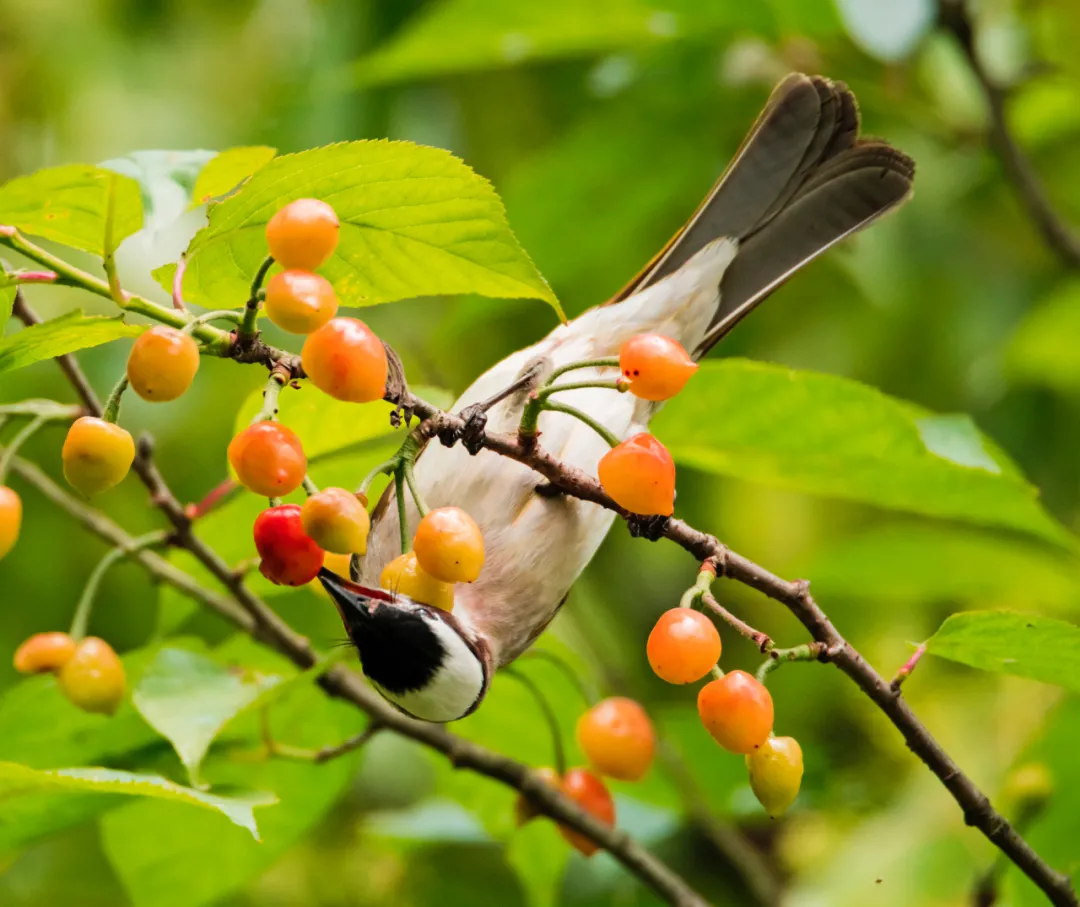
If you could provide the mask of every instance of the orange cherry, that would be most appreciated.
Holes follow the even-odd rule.
[[[69,634],[62,632],[47,632],[36,634],[24,641],[15,652],[13,663],[16,671],[27,674],[57,671],[67,663],[76,652],[76,644]]]
[[[655,673],[668,683],[677,684],[693,683],[704,677],[719,661],[722,647],[721,638],[714,624],[703,614],[690,608],[677,607],[662,614],[648,637],[646,652],[649,663]]]
[[[160,325],[148,329],[135,340],[129,355],[127,366],[127,376],[131,387],[141,398],[153,402],[169,402],[181,396],[190,386],[199,367],[200,359],[198,346],[192,336],[175,328]]]
[[[576,734],[578,743],[591,765],[602,774],[622,781],[638,781],[647,773],[652,763],[655,747],[655,735],[652,723],[639,703],[625,697],[611,697],[600,702],[583,714],[577,723]]]
[[[285,330],[297,334],[309,334],[321,327],[336,315],[339,303],[332,285],[323,276],[307,271],[290,270],[276,273],[266,285],[265,310],[272,323]]]
[[[484,545],[482,533],[476,523],[468,513],[458,507],[443,507],[430,511],[421,519],[413,540],[413,548],[420,566],[430,575],[445,582],[473,582],[479,577],[484,561]]]
[[[270,255],[286,269],[296,269],[314,271],[327,261],[336,249],[339,239],[340,225],[336,212],[328,203],[312,198],[302,198],[285,205],[272,216],[266,227],[266,237]]]
[[[89,496],[101,493],[114,487],[127,475],[135,456],[134,442],[130,434],[119,426],[96,417],[85,416],[76,420],[69,429],[62,450],[63,472],[69,484],[84,495]]]
[[[332,397],[346,402],[367,403],[384,397],[388,371],[388,362],[385,348],[376,335],[359,319],[339,317],[333,319],[307,337],[302,348],[301,357],[304,370],[314,385]]]
[[[711,682],[699,691],[698,706],[699,715],[705,727],[718,744],[733,753],[746,754],[760,746],[768,739],[773,727],[774,715],[773,701],[767,689],[750,674],[736,669]]]
[[[405,595],[417,602],[451,612],[454,605],[454,584],[441,581],[427,574],[419,564],[413,551],[395,558],[385,566],[380,576],[380,587],[393,593]]]
[[[259,421],[239,432],[231,441],[228,448],[228,459],[236,474],[239,482],[253,492],[268,497],[279,497],[289,494],[301,485],[307,469],[307,461],[299,438],[291,429],[274,421]]]
[[[77,643],[74,653],[61,667],[58,674],[58,685],[63,694],[75,705],[84,711],[94,713],[113,714],[123,699],[126,691],[126,680],[123,666],[118,656],[108,643],[96,637],[88,637]]]
[[[5,556],[12,550],[20,534],[22,515],[22,504],[19,495],[12,489],[6,486],[0,485],[0,559]]]
[[[623,376],[630,382],[629,392],[637,397],[651,401],[661,401],[669,399],[679,392],[699,367],[680,344],[671,338],[657,334],[642,334],[634,337],[624,343],[620,350],[619,361]]]
[[[612,796],[601,779],[586,768],[574,768],[569,770],[563,778],[561,787],[564,794],[573,800],[586,811],[605,824],[611,826],[615,825],[615,806]],[[580,852],[589,857],[599,849],[590,839],[560,824],[559,829],[563,837]]]
[[[636,514],[669,516],[673,513],[675,490],[675,465],[667,449],[650,433],[639,433],[608,451],[599,461],[598,476],[603,489],[621,508]]]

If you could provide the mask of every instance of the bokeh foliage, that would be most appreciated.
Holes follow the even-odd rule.
[[[594,0],[590,2],[272,0],[51,3],[0,0],[0,173],[6,181],[46,166],[102,162],[132,177],[165,172],[141,198],[152,218],[119,249],[125,285],[164,298],[150,271],[175,260],[205,215],[195,204],[266,161],[263,145],[287,152],[359,138],[405,139],[450,149],[495,185],[515,234],[570,316],[615,292],[682,222],[732,154],[772,83],[793,68],[845,79],[859,96],[866,125],[917,158],[917,196],[903,211],[806,269],[713,353],[824,373],[817,396],[780,395],[779,369],[734,362],[712,365],[703,380],[740,379],[670,406],[659,425],[683,452],[678,512],[778,572],[810,576],[829,616],[885,674],[955,611],[1008,608],[1076,623],[1080,589],[1071,538],[1080,517],[1076,278],[1042,245],[984,140],[985,113],[977,85],[951,38],[934,30],[932,0],[777,0],[742,4],[684,0]],[[253,907],[556,903],[595,905],[653,902],[611,859],[569,857],[550,827],[511,834],[511,794],[398,740],[378,738],[365,754],[324,766],[236,761],[258,739],[255,713],[240,709],[199,770],[215,789],[273,790],[282,802],[256,812],[263,844],[211,812],[157,800],[88,793],[50,827],[0,821],[0,903],[31,907],[67,902],[111,907],[210,904]],[[787,821],[769,823],[753,802],[740,761],[719,751],[697,725],[689,691],[664,687],[647,673],[642,646],[650,624],[693,578],[693,564],[670,546],[632,542],[618,526],[545,640],[599,683],[643,699],[715,817],[746,832],[792,904],[961,904],[994,856],[881,716],[831,668],[791,664],[772,676],[780,729],[801,739],[808,767],[802,798]],[[1080,867],[1080,710],[1059,687],[926,657],[906,688],[915,708],[979,785],[998,796],[1013,766],[1038,758],[1054,780],[1050,805],[1030,827],[1032,842],[1061,869]],[[1080,9],[1066,0],[1034,4],[986,0],[975,6],[980,49],[993,76],[1016,85],[1009,119],[1065,219],[1080,224]],[[135,681],[164,650],[247,667],[283,687],[273,710],[275,734],[299,746],[328,744],[358,729],[360,719],[273,658],[150,586],[137,567],[122,565],[108,576],[92,629],[128,651]],[[540,302],[464,296],[366,308],[361,315],[402,353],[412,381],[458,391],[503,355],[543,335],[555,319]],[[43,769],[92,764],[189,780],[175,754],[127,703],[114,720],[76,714],[44,678],[20,683],[0,658],[0,758]],[[126,400],[125,423],[156,433],[162,467],[182,498],[196,501],[225,475],[224,450],[238,413],[263,380],[258,370],[206,360],[191,394],[165,408]],[[0,562],[0,652],[34,631],[63,626],[102,546],[27,491],[28,519],[17,555]],[[617,785],[621,820],[719,905],[752,902],[745,881],[691,818],[670,772],[658,767],[644,785]],[[504,681],[461,731],[537,765],[550,761],[550,745],[526,692]],[[353,482],[392,447],[378,429],[356,422],[355,434],[326,444],[316,480]],[[323,647],[342,635],[331,608],[307,591],[276,592],[272,604]],[[724,585],[724,601],[785,643],[803,640],[799,628],[775,603]],[[71,397],[52,364],[0,375],[0,398]],[[257,505],[238,497],[207,530],[232,560],[244,557],[241,533]],[[27,296],[45,313],[114,314],[109,304],[65,289],[31,288]],[[141,487],[129,481],[102,504],[135,533],[155,527]],[[538,662],[524,668],[546,686],[570,738],[581,701],[560,675]],[[89,350],[81,358],[102,391],[122,370],[124,342]],[[121,159],[137,148],[234,148],[251,151],[202,171],[213,152]],[[789,444],[768,461],[749,442],[774,412]],[[38,437],[26,453],[58,475],[58,433]],[[1030,884],[1008,872],[1001,904],[1042,904]],[[725,664],[754,667],[753,648],[725,633]],[[912,485],[911,439],[920,437],[931,473]],[[866,384],[909,404],[874,410]],[[1043,650],[1036,669],[1011,673],[1049,679]]]

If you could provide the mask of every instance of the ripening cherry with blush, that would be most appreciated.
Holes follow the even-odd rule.
[[[328,260],[338,245],[340,228],[340,222],[333,208],[325,202],[311,198],[302,198],[285,205],[272,216],[266,227],[266,237],[270,255],[286,269],[314,271]]]
[[[253,532],[255,547],[261,559],[259,568],[261,573],[272,582],[280,585],[299,586],[308,583],[314,579],[323,565],[325,553],[304,531],[300,515],[301,507],[295,504],[276,505],[261,512],[254,522]]]
[[[129,354],[126,373],[131,387],[141,398],[153,402],[168,402],[180,397],[190,386],[199,367],[200,359],[198,345],[190,334],[168,326],[158,325],[147,330],[136,339]]]
[[[104,640],[94,637],[87,637],[76,644],[74,652],[58,671],[58,685],[63,694],[76,706],[86,712],[112,715],[123,700],[126,690],[126,680],[123,665],[113,648]]]
[[[473,518],[459,507],[442,507],[430,511],[421,519],[413,540],[413,548],[420,566],[430,575],[445,582],[473,582],[479,577],[484,561],[484,545],[482,533]]]
[[[738,754],[749,753],[768,739],[773,727],[774,709],[772,698],[765,686],[748,673],[736,669],[710,682],[700,690],[698,697],[699,715],[705,727],[716,742],[729,751]]]
[[[598,476],[604,491],[622,508],[636,514],[670,516],[674,509],[675,483],[675,465],[670,453],[655,437],[648,433],[638,433],[605,453],[598,465]]]
[[[571,768],[562,779],[561,787],[562,792],[595,818],[607,825],[613,827],[615,823],[615,806],[613,798],[601,779],[586,768]],[[580,852],[586,856],[592,856],[599,848],[589,838],[563,825],[559,825],[560,832],[565,839]]]
[[[301,520],[305,531],[322,549],[337,554],[366,554],[370,519],[364,506],[356,494],[342,488],[330,487],[309,496],[301,508]]]
[[[336,315],[339,303],[332,285],[323,276],[307,271],[290,270],[276,273],[267,284],[264,304],[267,316],[276,325],[286,331],[298,334],[309,334],[323,326]]]
[[[580,717],[576,727],[577,741],[589,762],[599,773],[622,781],[639,781],[651,767],[655,749],[655,735],[652,723],[639,703],[626,697],[610,697],[599,702]]]
[[[76,650],[76,643],[68,633],[60,632],[45,632],[33,635],[21,644],[15,652],[13,663],[15,670],[24,674],[53,672],[58,670],[71,659]]]
[[[686,684],[696,682],[705,676],[719,661],[722,648],[721,638],[713,622],[703,614],[690,608],[676,607],[662,614],[648,637],[646,652],[649,664],[660,679],[673,684]]]
[[[337,317],[309,335],[305,341],[301,353],[302,364],[305,372],[314,385],[332,397],[347,402],[364,403],[379,400],[384,396],[388,372],[388,362],[385,348],[380,340],[362,321],[353,318]]]
[[[135,457],[135,447],[131,434],[117,425],[96,417],[85,416],[76,420],[69,429],[62,450],[63,472],[68,483],[85,496],[92,496],[107,491],[122,481],[129,471]]]
[[[17,493],[9,487],[0,484],[0,558],[4,557],[12,550],[18,539],[21,527],[22,513],[22,506],[21,499]]]
[[[405,595],[417,602],[451,612],[454,605],[454,585],[437,579],[427,574],[419,564],[414,552],[408,552],[397,557],[385,566],[380,576],[380,587],[393,593]]]
[[[785,813],[798,796],[804,769],[801,747],[793,737],[771,737],[746,756],[746,760],[751,788],[756,797],[770,817],[777,818]]]
[[[261,421],[248,426],[234,437],[228,447],[228,459],[240,483],[257,494],[267,497],[279,497],[289,494],[301,485],[307,469],[307,461],[299,438],[291,429],[275,421]]]
[[[664,401],[678,394],[699,367],[691,358],[681,344],[671,338],[657,334],[640,334],[625,342],[620,350],[619,363],[624,378],[629,382],[629,392],[639,398],[651,401]]]

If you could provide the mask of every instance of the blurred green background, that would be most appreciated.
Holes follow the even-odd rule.
[[[987,145],[984,97],[956,43],[936,27],[933,0],[549,0],[537,4],[503,0],[0,0],[0,178],[62,163],[103,161],[139,149],[215,149],[264,143],[286,152],[353,138],[399,138],[449,148],[496,185],[515,232],[572,316],[617,291],[687,217],[731,156],[774,83],[793,68],[846,80],[860,99],[865,127],[917,159],[916,198],[898,214],[809,267],[713,351],[847,376],[939,412],[966,412],[1016,460],[1066,527],[1080,529],[1080,281],[1042,243]],[[995,855],[889,724],[836,670],[795,664],[772,676],[779,728],[801,740],[808,765],[801,799],[785,821],[767,821],[749,793],[740,759],[719,751],[697,726],[692,693],[656,682],[643,659],[648,627],[693,579],[693,564],[672,546],[635,542],[617,526],[548,635],[600,683],[643,699],[694,778],[693,812],[664,765],[643,785],[618,785],[621,824],[647,841],[717,904],[831,905],[963,905]],[[654,903],[609,857],[566,857],[548,827],[508,834],[511,796],[400,741],[379,737],[361,759],[277,770],[297,809],[269,808],[263,849],[219,832],[216,818],[124,805],[93,821],[0,856],[0,905],[18,907],[228,904],[232,907],[523,904],[560,876],[555,902],[574,906]],[[682,516],[782,575],[811,577],[819,601],[848,638],[887,676],[954,610],[1006,607],[1075,619],[1080,606],[1076,559],[1024,539],[682,470],[678,505]],[[1013,766],[1035,753],[1052,769],[1056,795],[1030,829],[1031,841],[1062,870],[1080,867],[1080,707],[1055,688],[926,659],[906,688],[914,708],[974,780],[996,798]],[[980,54],[993,78],[1014,86],[1009,121],[1065,220],[1080,224],[1080,13],[1074,0],[986,0],[973,6]],[[553,327],[552,311],[539,302],[440,297],[369,309],[362,316],[403,354],[412,381],[460,392],[480,371]],[[28,490],[20,553],[0,563],[0,654],[34,631],[62,627],[103,547]],[[125,423],[156,433],[162,468],[183,500],[197,500],[225,475],[224,452],[241,402],[263,382],[261,371],[207,360],[192,392],[167,408],[127,400]],[[138,568],[124,564],[108,575],[92,629],[127,651],[155,636],[158,594]],[[497,688],[476,734],[537,765],[551,760],[539,717],[518,690]],[[125,284],[161,299],[148,270],[177,256],[204,214],[199,209],[164,231],[135,235],[120,252]],[[801,629],[776,603],[725,584],[723,601],[786,645],[804,641]],[[341,635],[327,603],[302,590],[272,601],[321,646]],[[0,400],[72,397],[51,362],[0,378]],[[102,506],[134,533],[156,525],[141,485],[126,481]],[[45,316],[73,307],[108,312],[107,303],[63,289],[33,288],[26,295]],[[100,392],[122,372],[126,343],[80,355]],[[527,669],[551,691],[569,730],[581,706],[557,674],[538,662]],[[26,453],[58,476],[60,434],[53,428],[33,440]],[[1043,904],[1032,886],[1008,872],[999,904]],[[725,665],[754,669],[756,652],[726,633]],[[224,627],[197,617],[184,630],[218,643]],[[138,761],[180,777],[163,748]],[[118,868],[117,851],[146,849],[139,867]],[[7,657],[0,658],[0,689],[17,682]],[[330,718],[306,742],[332,743]],[[341,463],[340,474],[360,478],[364,464]]]

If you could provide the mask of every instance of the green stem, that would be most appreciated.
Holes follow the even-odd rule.
[[[0,485],[4,485],[11,461],[21,446],[48,421],[48,417],[44,415],[37,415],[13,437],[4,450],[0,460]]]
[[[621,393],[626,392],[629,386],[619,381],[601,381],[597,380],[554,385],[550,384],[538,390],[535,397],[539,400],[546,400],[550,395],[558,392],[592,388],[601,388],[615,390]]]
[[[252,282],[249,296],[244,311],[239,333],[243,335],[254,335],[257,331],[257,322],[260,300],[260,291],[267,272],[274,263],[273,257],[267,256],[257,271]]]
[[[182,330],[186,333],[192,333],[200,326],[214,320],[225,320],[237,325],[241,324],[243,317],[243,313],[233,310],[215,310],[200,315],[191,319],[188,323]]]
[[[17,231],[0,231],[0,245],[7,247],[55,272],[58,276],[57,283],[84,289],[113,301],[113,293],[107,282],[72,265],[29,240]],[[125,311],[136,313],[179,329],[185,328],[189,320],[186,313],[161,306],[145,298],[130,294],[125,294],[123,307]],[[227,356],[232,346],[231,334],[203,324],[193,334],[209,348],[209,352],[221,356]]]
[[[114,548],[105,555],[93,570],[84,588],[75,610],[69,634],[76,641],[83,639],[86,635],[95,597],[105,575],[114,564],[144,548],[165,543],[168,534],[160,530],[132,539],[128,546]]]
[[[429,510],[422,496],[419,491],[417,482],[415,478],[412,461],[410,460],[405,460],[402,465],[408,487],[421,517],[426,516]]]
[[[817,643],[807,643],[797,646],[784,649],[773,649],[769,651],[767,659],[763,662],[756,673],[756,677],[760,683],[765,683],[768,675],[778,668],[782,663],[801,661],[817,661],[822,649],[821,645]]]
[[[688,608],[696,607],[705,594],[709,592],[716,577],[715,570],[704,568],[699,571],[694,585],[685,591],[681,597],[679,607]]]
[[[380,475],[389,474],[394,471],[399,461],[398,455],[396,455],[374,467],[365,477],[358,488],[358,493],[367,495],[369,489],[374,480]]]
[[[554,370],[548,378],[547,383],[549,386],[560,376],[570,371],[587,368],[616,367],[620,366],[618,357],[609,357],[592,360],[584,360],[568,364]]]
[[[105,422],[116,423],[118,419],[122,396],[128,385],[128,380],[126,374],[114,386],[105,402],[102,417]]]
[[[109,179],[104,230],[103,268],[106,276],[111,298],[122,310],[127,308],[126,301],[120,283],[115,261],[114,227],[115,217],[115,204],[117,181],[117,177],[114,173]]]
[[[600,694],[593,684],[587,683],[569,663],[557,654],[543,649],[531,649],[521,656],[529,659],[546,661],[554,666],[564,675],[579,694],[587,706],[590,707],[600,700]]]
[[[408,552],[411,546],[408,528],[407,511],[405,499],[405,482],[404,467],[398,467],[394,474],[395,485],[399,523],[399,529],[401,553],[404,554]]]
[[[284,384],[284,379],[276,372],[272,372],[269,377],[264,390],[263,404],[260,410],[252,420],[250,424],[254,425],[260,422],[274,420],[278,412],[279,397]]]
[[[613,448],[622,442],[613,433],[600,423],[584,412],[574,407],[554,401],[547,400],[542,403],[542,409],[566,414],[578,419],[591,428],[598,434]]]
[[[546,697],[537,685],[527,676],[511,667],[504,667],[501,673],[513,677],[527,689],[538,704],[551,733],[554,754],[555,768],[560,778],[566,774],[566,759],[561,730],[555,713]]]
[[[319,493],[319,488],[306,473],[302,481],[302,487],[308,496],[314,495]]]
[[[72,404],[62,404],[47,400],[27,400],[16,403],[0,405],[0,415],[7,416],[42,416],[49,420],[60,419],[75,419],[84,413],[83,407]]]

